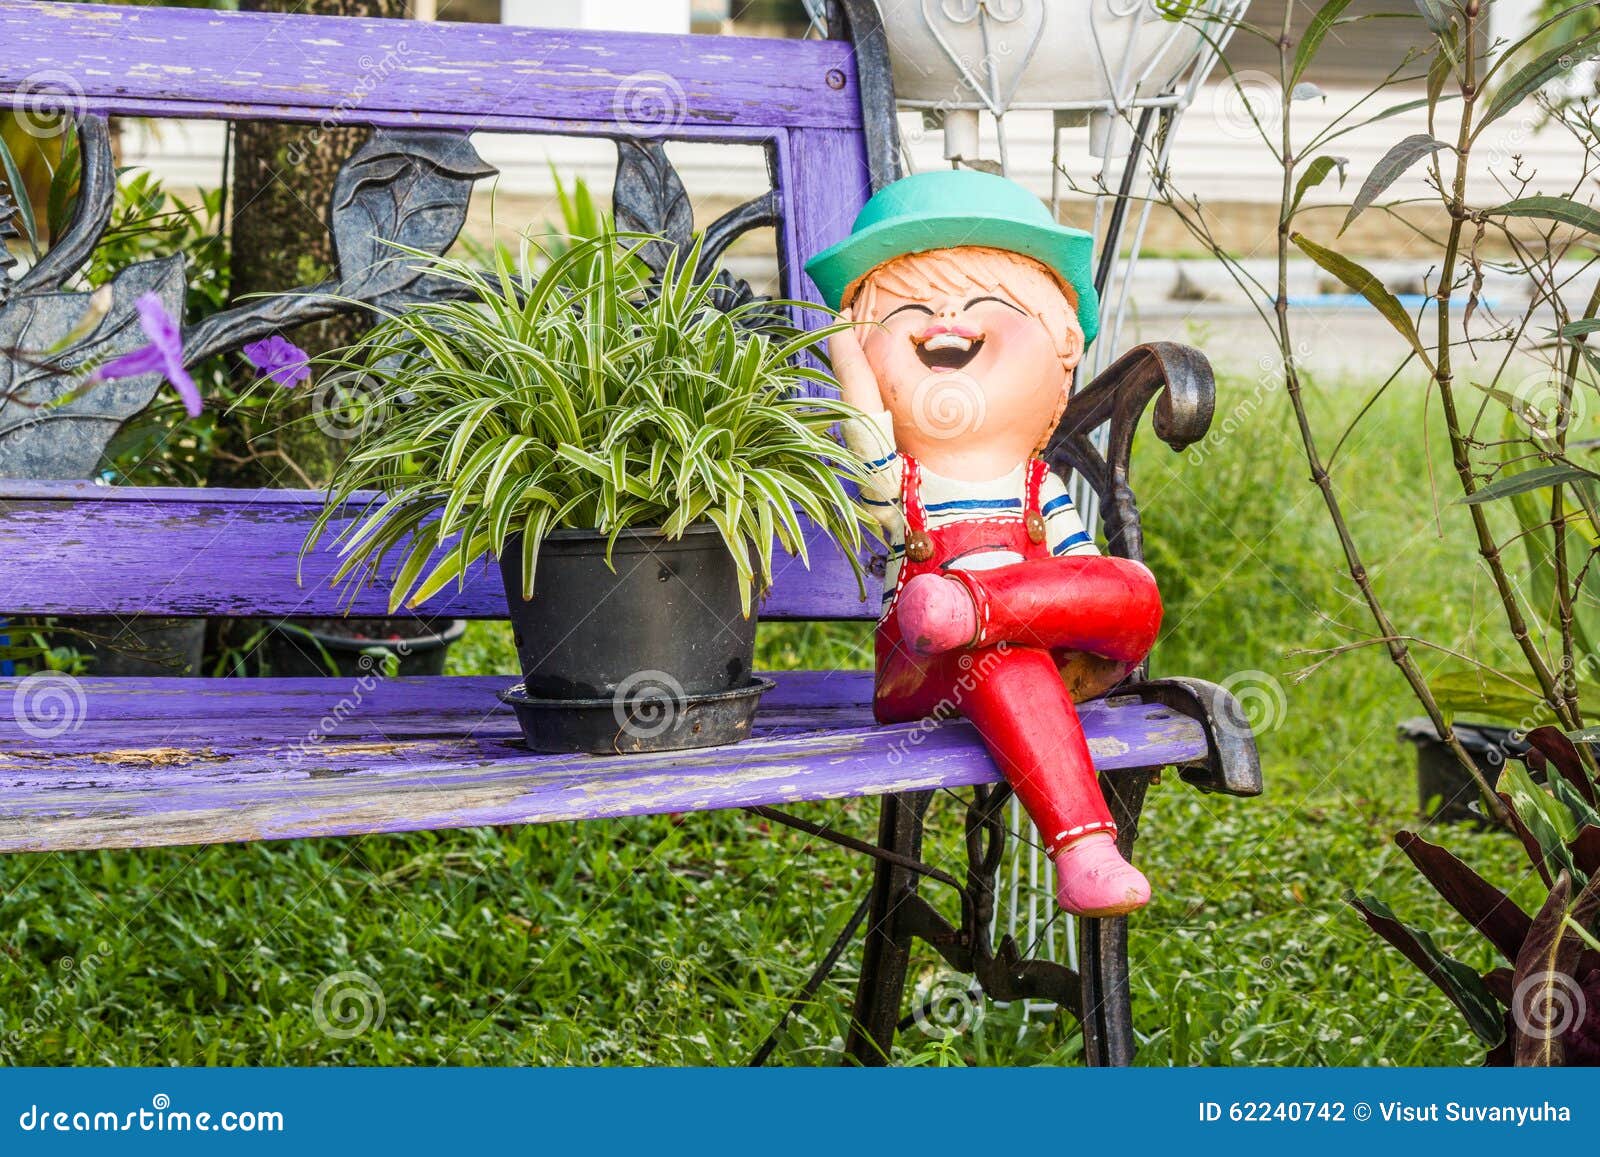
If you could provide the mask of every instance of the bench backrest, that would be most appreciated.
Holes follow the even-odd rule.
[[[449,207],[423,231],[439,250],[453,242],[473,180],[492,172],[470,148],[469,132],[548,133],[616,138],[623,153],[616,192],[619,222],[686,234],[683,192],[659,142],[666,138],[756,144],[767,150],[774,191],[708,225],[719,250],[748,228],[772,225],[777,232],[781,293],[796,300],[818,300],[801,267],[804,259],[842,237],[874,184],[890,173],[894,147],[892,97],[873,0],[836,0],[828,6],[835,31],[855,22],[855,40],[787,40],[585,32],[460,24],[0,0],[0,102],[64,108],[78,117],[85,167],[77,217],[53,251],[0,297],[0,342],[39,318],[71,312],[63,285],[94,246],[111,210],[107,116],[260,120],[372,126],[374,140],[345,167],[351,201],[386,181],[409,180]],[[13,562],[0,586],[0,614],[328,615],[345,605],[325,581],[334,568],[330,553],[309,557],[297,578],[299,544],[320,500],[310,492],[110,488],[72,481],[0,481],[0,547]],[[154,378],[140,401],[112,392],[19,422],[0,407],[0,475],[80,479],[117,423],[148,401]],[[808,572],[797,563],[785,567],[763,613],[774,618],[873,617],[877,599],[862,601],[844,560],[824,545]],[[185,333],[189,361],[221,353],[316,315],[256,302]],[[35,437],[45,419],[76,419],[79,440],[77,466],[60,474],[38,453],[6,448],[5,438]],[[442,594],[419,613],[503,618],[498,576],[480,572],[461,593]],[[420,287],[366,284],[341,245],[338,288],[370,301],[399,304]],[[381,615],[385,594],[365,593],[352,609]],[[0,383],[13,390],[22,370],[0,363]],[[72,407],[115,403],[123,410],[74,413]]]

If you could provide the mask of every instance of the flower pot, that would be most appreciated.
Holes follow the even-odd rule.
[[[266,647],[273,676],[326,676],[330,674],[358,677],[373,674],[423,675],[440,675],[444,670],[448,647],[462,637],[467,623],[463,620],[430,621],[426,620],[322,619],[296,623],[284,621],[275,624]]]
[[[1195,19],[1211,10],[1199,4],[1169,4],[1169,13],[1190,15],[1190,20],[1168,19],[1152,0],[1017,0],[1007,4],[919,5],[891,4],[880,2],[890,53],[896,98],[905,104],[940,109],[988,107],[988,100],[997,100],[1002,107],[1110,104],[1116,99],[1162,92],[1194,59],[1205,39]]]
[[[1406,720],[1399,728],[1400,737],[1416,746],[1419,807],[1424,815],[1436,822],[1489,822],[1481,807],[1480,790],[1476,781],[1465,771],[1427,718]],[[1496,782],[1507,758],[1519,758],[1529,750],[1527,742],[1513,738],[1512,730],[1500,726],[1457,721],[1452,727],[1462,745],[1491,784]]]
[[[742,616],[739,577],[724,542],[713,526],[694,526],[676,541],[649,530],[625,532],[616,538],[608,567],[606,536],[596,531],[566,530],[549,533],[540,544],[533,598],[522,599],[521,541],[508,542],[501,569],[523,682],[503,696],[516,710],[529,746],[537,751],[611,753],[682,749],[729,743],[747,735],[758,697],[770,684],[751,675],[757,616]]]

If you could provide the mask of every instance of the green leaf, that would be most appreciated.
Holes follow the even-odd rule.
[[[1414,0],[1415,6],[1422,17],[1428,30],[1437,37],[1448,32],[1452,25],[1447,6],[1439,0]]]
[[[1292,219],[1307,192],[1321,184],[1332,171],[1337,170],[1339,178],[1339,186],[1343,187],[1349,160],[1341,156],[1322,155],[1311,161],[1297,182],[1285,221]]]
[[[1442,672],[1430,678],[1428,683],[1435,700],[1448,719],[1465,717],[1478,721],[1502,723],[1520,731],[1555,721],[1555,715],[1543,698],[1505,677],[1492,672],[1475,669]],[[1579,687],[1580,700],[1600,704],[1600,686],[1590,685]]]
[[[1600,28],[1576,40],[1557,44],[1517,70],[1510,78],[1496,88],[1473,133],[1474,139],[1487,126],[1562,74],[1570,73],[1575,61],[1581,61],[1592,55],[1600,40]]]
[[[1547,864],[1553,873],[1562,870],[1577,871],[1568,845],[1576,836],[1578,827],[1571,812],[1549,793],[1534,782],[1525,767],[1517,760],[1507,760],[1495,788],[1498,793],[1507,797],[1513,810],[1537,842]]]
[[[1600,478],[1600,474],[1571,465],[1562,463],[1527,470],[1497,478],[1471,495],[1457,500],[1457,504],[1477,505],[1519,494],[1585,479]]]
[[[1324,38],[1342,13],[1349,6],[1350,0],[1327,0],[1308,24],[1305,33],[1297,47],[1290,75],[1291,87],[1298,81],[1315,57]]]
[[[1560,328],[1559,335],[1565,338],[1578,338],[1600,330],[1600,318],[1588,318],[1568,323]]]
[[[1421,342],[1409,316],[1394,295],[1386,289],[1376,276],[1358,263],[1338,253],[1311,242],[1301,234],[1295,232],[1290,239],[1314,262],[1367,300],[1407,341],[1422,358],[1425,364],[1432,365],[1427,353]]]
[[[1374,167],[1359,191],[1339,231],[1341,236],[1363,211],[1373,203],[1407,169],[1418,160],[1433,153],[1451,147],[1425,133],[1408,136],[1391,147]]]
[[[40,252],[38,228],[32,203],[18,166],[4,138],[0,135],[0,166],[4,171],[6,182],[12,193],[30,247],[36,257]]]
[[[1590,206],[1581,204],[1565,197],[1536,196],[1514,200],[1486,211],[1487,216],[1526,217],[1551,220],[1571,226],[1592,234],[1600,235],[1600,213]]]

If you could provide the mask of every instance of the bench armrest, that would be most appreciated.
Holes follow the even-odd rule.
[[[1160,394],[1152,422],[1157,436],[1177,451],[1204,437],[1213,418],[1216,386],[1209,362],[1197,349],[1175,343],[1159,342],[1133,347],[1084,388],[1075,392],[1043,454],[1057,474],[1077,473],[1084,477],[1099,497],[1110,553],[1142,561],[1142,537],[1137,506],[1128,479],[1132,442],[1140,419],[1149,402]],[[1104,456],[1091,440],[1092,432],[1110,422]]]
[[[1179,766],[1179,775],[1188,783],[1202,791],[1245,797],[1261,795],[1264,786],[1253,730],[1238,700],[1225,688],[1205,680],[1174,677],[1127,684],[1117,689],[1117,693],[1138,696],[1143,702],[1159,704],[1199,722],[1205,731],[1209,749],[1205,761]]]

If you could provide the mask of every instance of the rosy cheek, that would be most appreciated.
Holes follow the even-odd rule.
[[[1013,345],[1027,340],[1030,329],[1036,328],[1038,324],[1034,319],[1020,315],[1008,310],[996,319],[991,319],[985,328],[988,337],[1000,344]]]
[[[863,352],[880,385],[886,387],[897,377],[905,360],[906,344],[903,338],[880,332],[863,341]]]

